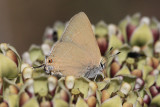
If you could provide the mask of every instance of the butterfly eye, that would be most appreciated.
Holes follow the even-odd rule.
[[[52,63],[53,61],[54,60],[50,59],[49,58],[48,63]]]

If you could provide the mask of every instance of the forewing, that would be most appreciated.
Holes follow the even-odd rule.
[[[99,64],[101,57],[100,51],[96,41],[96,39],[93,32],[90,21],[89,20],[85,13],[81,12],[77,14],[72,18],[71,19],[66,27],[64,34],[63,33],[61,40],[60,38],[60,42],[71,42],[87,52],[92,58],[93,65],[99,65]]]

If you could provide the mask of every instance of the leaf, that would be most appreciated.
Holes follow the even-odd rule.
[[[156,85],[160,87],[160,72],[159,74],[156,81]]]
[[[109,49],[112,47],[114,47],[114,49],[120,48],[122,45],[122,41],[119,39],[118,38],[116,35],[111,35],[111,37],[109,39]]]
[[[39,94],[41,96],[46,96],[48,93],[47,78],[45,77],[42,77],[34,79],[34,92]]]
[[[9,104],[9,107],[17,107],[18,105],[18,95],[14,94],[13,95],[9,95],[8,98],[8,100],[7,100]]]
[[[79,90],[83,95],[84,93],[84,98],[86,98],[88,94],[88,90],[89,84],[88,85],[89,81],[89,80],[86,79],[82,77],[81,78],[77,78],[75,81],[74,89],[75,88],[79,89]]]
[[[132,91],[130,92],[129,93],[127,99],[126,97],[127,102],[132,103],[134,105],[136,103],[137,97],[138,99],[137,93],[136,93]]]
[[[96,91],[96,97],[98,101],[98,105],[100,106],[101,104],[101,98],[102,94],[101,91],[97,90]]]
[[[103,90],[107,85],[108,87],[109,81],[109,80],[107,81],[97,82],[98,90]]]
[[[79,97],[76,104],[76,107],[88,107],[88,106],[84,100],[80,97]]]
[[[141,59],[141,60],[137,62],[138,68],[137,69],[143,70],[145,68],[143,67],[147,65],[145,65],[146,63],[146,59]]]
[[[123,66],[123,68],[119,71],[118,72],[116,75],[117,76],[118,75],[122,75],[123,77],[124,73],[126,75],[130,75],[130,72],[127,66]]]
[[[121,98],[117,95],[115,96],[111,98],[110,98],[103,103],[102,103],[101,107],[122,107],[122,102]]]
[[[146,56],[151,57],[153,56],[153,48],[154,50],[153,46],[154,47],[152,42],[150,42],[146,44],[146,47],[145,45],[142,51]]]
[[[44,69],[40,69],[36,68],[38,69],[33,69],[34,71],[32,75],[32,78],[37,78],[41,76],[45,75],[45,73]]]
[[[37,99],[34,97],[32,98],[23,105],[23,107],[39,107],[39,105]]]
[[[107,91],[110,95],[115,92],[119,90],[120,88],[121,81],[120,81],[116,78],[114,78],[110,81],[109,86],[107,89]]]
[[[160,107],[160,94],[159,94],[153,98],[151,102],[151,105],[154,105],[156,107]]]
[[[53,101],[54,107],[69,107],[69,104],[65,101],[61,99],[55,98]]]
[[[132,48],[127,44],[123,44],[119,50],[121,52],[118,56],[118,61],[121,65],[123,62],[124,61],[125,61],[129,52],[130,52],[130,48]]]
[[[145,81],[147,85],[147,87],[149,87],[153,85],[156,79],[154,75],[148,75]]]
[[[145,93],[146,93],[144,89],[142,89],[138,91],[140,97],[144,97]]]
[[[143,70],[143,80],[146,80],[146,78],[149,72],[151,72],[153,68],[151,66],[145,65],[142,70]]]

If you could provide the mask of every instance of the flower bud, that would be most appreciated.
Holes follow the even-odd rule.
[[[50,102],[48,101],[44,101],[40,103],[40,107],[52,107]]]
[[[9,57],[5,56],[4,55],[0,53],[0,60],[1,58],[0,65],[1,65],[0,68],[0,77],[5,77],[9,79],[12,79],[18,76],[19,71],[17,66],[15,62],[10,59]]]
[[[160,41],[157,41],[154,46],[154,52],[156,53],[160,53]]]
[[[155,85],[156,87],[159,92],[160,92],[160,85],[159,87],[156,83]]]
[[[142,78],[142,71],[138,69],[136,69],[131,72],[133,76],[134,75],[137,77]]]
[[[9,107],[7,103],[6,102],[2,102],[1,104],[0,102],[0,107]]]
[[[49,76],[48,79],[48,88],[51,95],[54,96],[55,91],[56,89],[56,85],[57,87],[58,82],[57,78],[53,76]]]
[[[4,43],[1,43],[0,46],[1,49],[5,51],[7,51],[9,49],[8,44]]]
[[[102,91],[101,102],[103,103],[105,101],[110,98],[110,94],[106,91],[108,90],[104,90]]]
[[[25,67],[22,72],[22,77],[24,82],[25,81],[30,78],[32,78],[32,75],[34,71],[33,70],[31,67]]]
[[[158,59],[153,57],[152,60],[152,64],[153,68],[157,68],[159,64],[159,60]]]
[[[47,27],[45,30],[44,35],[44,39],[46,39],[53,40],[52,33],[53,35],[53,28]]]
[[[26,63],[23,63],[21,66],[21,72],[25,69],[23,68],[30,67],[30,65]]]
[[[26,85],[27,83],[27,85],[26,89],[25,89],[29,96],[32,97],[34,94],[34,85],[33,87],[34,83],[34,80],[30,78],[31,79],[27,79],[25,82]]]
[[[140,78],[137,78],[136,81],[134,89],[137,90],[137,89],[141,89],[144,85],[144,80]]]
[[[116,77],[119,81],[123,81],[124,77],[121,75],[117,75]]]
[[[96,107],[96,100],[95,96],[90,96],[87,100],[88,107]]]
[[[2,43],[1,45],[0,43],[0,47],[1,53],[7,57],[12,61],[13,61],[13,64],[14,62],[16,66],[19,71],[21,59],[15,48],[8,44],[4,43]],[[0,59],[2,59],[2,62],[5,64],[9,65],[8,68],[8,69],[12,66],[14,66],[10,63],[12,62],[7,61],[7,58],[4,62],[3,60],[1,57]],[[13,78],[8,78],[11,79]]]
[[[106,38],[101,37],[97,39],[97,41],[101,54],[101,55],[105,55],[105,53],[108,47],[108,44]]]
[[[139,103],[140,104],[143,106],[144,103],[142,97],[138,97],[137,100]]]
[[[120,66],[117,62],[113,62],[111,65],[111,68],[110,73],[111,77],[114,77],[119,70],[120,70]]]
[[[4,94],[3,93],[3,81],[1,77],[0,78],[0,95]]]
[[[91,96],[95,96],[96,95],[96,91],[98,87],[96,83],[91,81],[90,83],[89,81],[89,88],[88,93],[88,97]]]
[[[120,93],[121,92],[126,95],[128,94],[131,89],[131,85],[125,82],[123,83],[122,84],[122,85],[120,89]]]
[[[148,74],[153,75],[155,76],[159,74],[159,70],[155,69],[153,70]]]
[[[73,76],[67,76],[65,79],[65,84],[68,89],[72,89],[74,87],[75,77]]]
[[[16,86],[12,85],[10,85],[9,88],[10,94],[18,94],[19,90]]]
[[[42,49],[44,55],[47,56],[49,55],[50,51],[51,50],[49,45],[44,43],[44,44],[41,45],[41,49]]]
[[[149,95],[145,94],[147,95],[144,95],[143,102],[147,104],[148,106],[151,102],[151,97],[150,99]]]
[[[69,102],[69,96],[66,91],[62,89],[60,92],[60,95],[61,99],[62,99],[67,102]]]
[[[152,22],[150,27],[151,27],[152,34],[154,38],[154,43],[158,40],[159,40],[160,33],[159,30],[159,22],[156,18],[152,18],[152,21],[150,22]]]
[[[143,24],[150,25],[150,21],[149,17],[143,16],[140,21],[140,24]]]
[[[141,50],[142,49],[138,46],[134,46],[133,45],[132,52],[137,52],[138,54]]]
[[[125,102],[123,105],[123,107],[133,107],[133,104],[128,102]]]
[[[151,29],[153,36],[154,40],[154,44],[159,38],[159,33],[158,29]]]
[[[120,42],[124,42],[124,39],[119,29],[116,25],[112,24],[109,24],[108,27],[108,33],[109,37],[113,36],[114,35],[120,40],[122,41]]]
[[[23,92],[20,94],[19,105],[21,107],[30,99],[29,95],[25,92]]]
[[[129,24],[128,24],[126,29],[127,31],[126,30],[127,34],[127,38],[129,42],[131,38],[131,36],[136,28],[136,26]]]
[[[11,60],[15,62],[18,67],[18,61],[17,56],[12,50],[8,50],[6,53],[6,57],[7,55]]]
[[[146,60],[147,65],[152,66],[153,65],[152,58],[151,57],[147,57]]]
[[[118,31],[118,30],[117,26],[113,24],[109,24],[108,27],[108,34],[109,36],[116,35]]]
[[[158,91],[156,87],[157,86],[151,86],[149,89],[152,96],[152,97],[156,97],[154,96],[158,95],[159,92]]]
[[[26,63],[30,65],[32,65],[32,61],[31,61],[29,52],[24,52],[22,56],[23,62]]]

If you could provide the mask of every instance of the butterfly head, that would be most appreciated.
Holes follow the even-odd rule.
[[[46,56],[45,59],[45,69],[46,73],[51,73],[51,70],[52,72],[54,68],[53,65],[53,60],[50,56]]]
[[[53,75],[57,77],[62,77],[63,75],[60,71],[56,71],[54,68],[53,63],[54,63],[53,56],[46,56],[45,59],[45,67],[44,68],[47,74]]]

